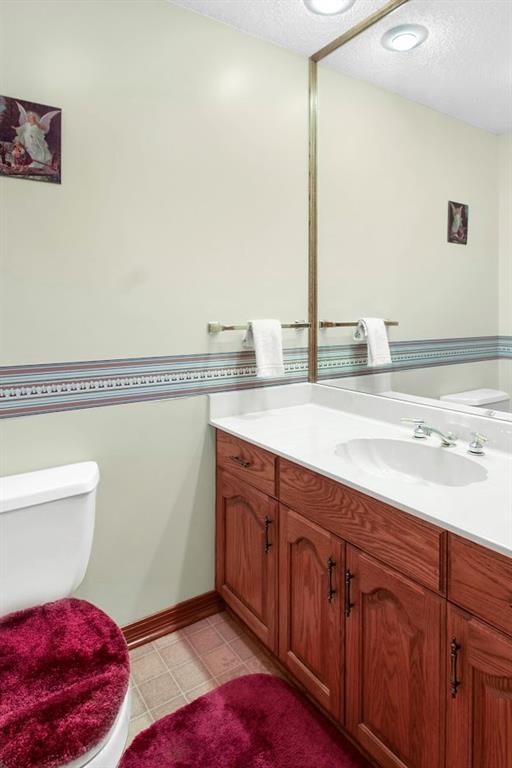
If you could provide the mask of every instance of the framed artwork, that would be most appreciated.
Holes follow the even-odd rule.
[[[459,202],[449,201],[448,204],[448,242],[458,244],[467,244],[468,230],[468,205]]]
[[[8,97],[0,96],[0,176],[57,183],[61,183],[61,110],[50,106]]]

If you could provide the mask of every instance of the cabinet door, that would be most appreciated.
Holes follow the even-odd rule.
[[[342,636],[342,603],[343,543],[339,539],[293,511],[280,505],[280,572],[279,576],[280,596],[279,643],[281,660],[312,696],[329,712],[337,718],[341,718]]]
[[[350,546],[347,546],[347,577],[346,660],[346,727],[363,748],[385,768],[440,768],[443,763],[443,697],[442,687],[444,664],[445,601],[429,591]]]
[[[217,481],[216,532],[216,588],[227,604],[272,651],[276,650],[277,630],[277,602],[278,510],[276,501],[245,483],[222,472],[218,472]]]
[[[489,627],[473,617],[449,605],[448,610],[448,655],[447,746],[447,765],[451,768],[504,768],[512,765],[512,639]]]

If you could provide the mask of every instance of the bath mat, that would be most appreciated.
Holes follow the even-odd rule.
[[[370,768],[370,766],[319,712],[285,681],[271,675],[257,674],[238,678],[205,695],[172,714],[156,722],[136,737],[124,755],[118,768]]]
[[[104,612],[85,601],[71,598],[12,613],[0,619],[0,767],[5,768],[55,768],[72,761],[94,748],[106,735],[112,726],[126,694],[129,680],[129,659],[126,643],[120,629]]]

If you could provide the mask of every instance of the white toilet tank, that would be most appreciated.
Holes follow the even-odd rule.
[[[0,616],[21,609],[63,598],[72,593],[82,581],[89,561],[94,531],[96,490],[99,480],[99,470],[96,462],[85,462],[0,478]]]
[[[486,388],[477,389],[459,392],[441,396],[440,399],[444,401],[459,403],[469,406],[483,408],[490,410],[509,412],[511,403],[509,394],[504,391]]]

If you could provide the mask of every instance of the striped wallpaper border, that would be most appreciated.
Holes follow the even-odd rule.
[[[254,353],[249,351],[56,363],[0,367],[0,418],[7,418],[113,405],[193,396],[218,392],[307,381],[307,348],[284,350],[285,377],[279,379],[263,380],[256,378]],[[378,368],[380,372],[507,358],[512,360],[512,335],[480,337],[391,342],[392,367]],[[372,373],[368,368],[365,344],[319,347],[319,380]]]
[[[512,359],[512,336],[486,336],[443,339],[434,339],[390,342],[392,361],[392,366],[379,367],[379,373],[408,370],[418,368],[493,360],[504,358]],[[368,369],[366,344],[319,347],[318,379],[373,374],[375,369]]]
[[[0,418],[4,418],[77,409],[183,397],[269,385],[307,381],[307,348],[284,350],[285,377],[268,381],[257,379],[254,355],[252,351],[107,360],[0,367]]]

